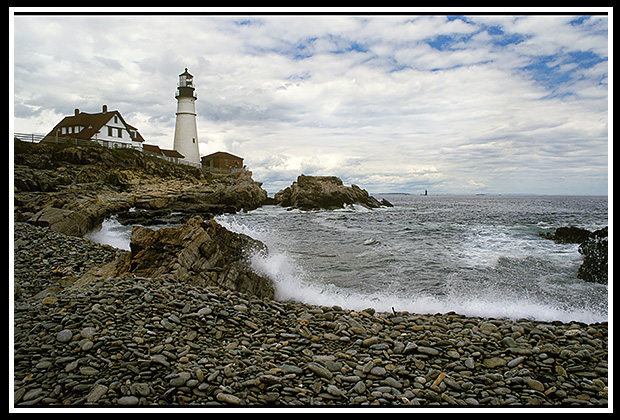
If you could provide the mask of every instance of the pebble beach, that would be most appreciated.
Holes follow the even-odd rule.
[[[448,407],[564,407],[609,408],[608,357],[608,323],[587,324],[469,317],[455,313],[419,314],[404,312],[376,312],[372,307],[361,311],[260,298],[214,287],[200,288],[164,277],[150,278],[131,276],[107,279],[77,287],[71,285],[83,272],[113,260],[125,251],[23,223],[14,223],[13,364],[14,407],[217,407]]]

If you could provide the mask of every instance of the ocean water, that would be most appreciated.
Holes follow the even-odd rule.
[[[341,210],[304,212],[269,206],[245,213],[217,216],[216,220],[230,230],[248,235],[265,243],[269,253],[249,255],[254,270],[275,280],[277,298],[358,310],[371,307],[379,311],[406,311],[418,313],[444,313],[453,311],[464,315],[499,318],[595,322],[608,321],[608,286],[578,280],[577,271],[583,259],[576,244],[558,244],[539,235],[562,226],[574,226],[594,230],[608,225],[608,197],[578,196],[438,196],[384,195],[395,207],[370,210],[357,206]],[[130,230],[111,219],[103,223],[102,230],[89,234],[92,240],[128,249]]]

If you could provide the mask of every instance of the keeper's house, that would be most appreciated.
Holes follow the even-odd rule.
[[[238,172],[244,170],[243,158],[231,154],[226,152],[218,152],[203,156],[201,158],[202,168],[217,172]]]
[[[75,109],[74,115],[66,117],[57,124],[42,140],[44,142],[69,142],[78,144],[85,141],[96,142],[105,147],[116,148],[130,148],[142,151],[144,139],[140,134],[136,128],[126,123],[126,122],[118,111],[108,111],[107,106],[103,105],[101,113],[88,113],[82,112],[78,109]]]

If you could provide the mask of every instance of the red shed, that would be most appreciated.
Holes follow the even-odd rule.
[[[226,152],[217,152],[208,155],[202,156],[201,160],[202,164],[202,168],[207,169],[219,171],[231,171],[231,172],[243,169],[243,158],[236,156]]]

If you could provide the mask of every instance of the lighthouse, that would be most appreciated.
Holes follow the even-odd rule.
[[[194,91],[193,76],[189,73],[186,67],[184,73],[179,75],[179,79],[178,86],[175,97],[177,100],[177,106],[175,130],[174,141],[174,149],[183,155],[185,160],[193,164],[200,165],[200,156],[198,144],[195,105],[196,97]]]

